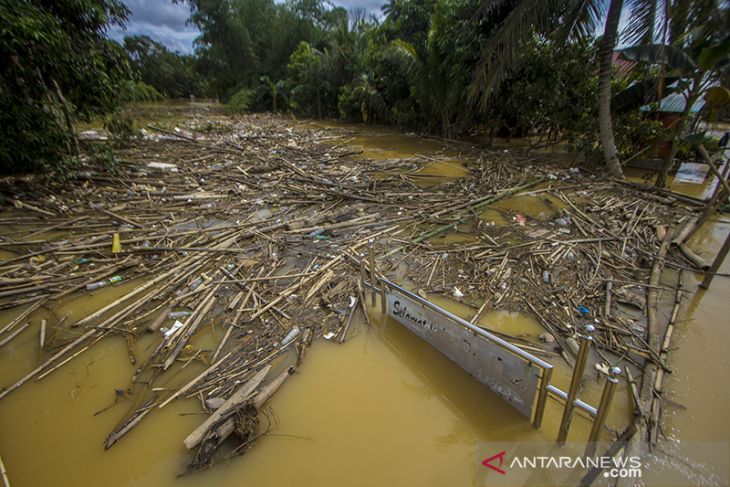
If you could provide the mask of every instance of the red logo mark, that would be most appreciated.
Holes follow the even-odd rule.
[[[503,451],[486,459],[481,464],[503,475],[507,473],[501,468],[504,462],[504,457],[507,451]],[[499,466],[492,465],[491,462],[496,459],[499,459]]]

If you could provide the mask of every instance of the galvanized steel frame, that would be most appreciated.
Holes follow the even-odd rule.
[[[572,375],[570,391],[566,392],[552,384],[553,365],[546,361],[473,324],[406,289],[388,280],[376,271],[372,246],[370,245],[369,254],[371,283],[365,282],[365,262],[364,255],[360,256],[360,274],[363,286],[370,288],[372,292],[373,306],[375,306],[376,295],[381,294],[381,313],[386,314],[385,299],[386,287],[394,290],[441,315],[450,321],[469,330],[478,336],[493,343],[527,362],[536,366],[541,370],[536,403],[532,423],[535,428],[541,428],[548,395],[564,403],[565,407],[559,430],[558,442],[564,443],[568,432],[574,408],[583,411],[592,419],[593,423],[586,452],[592,454],[595,443],[604,424],[621,371],[617,367],[612,368],[606,382],[599,406],[596,408],[578,398],[577,393],[592,340],[590,334],[593,330],[590,324],[583,334],[579,334],[580,347],[576,364]]]

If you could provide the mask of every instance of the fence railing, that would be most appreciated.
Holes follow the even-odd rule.
[[[371,244],[367,268],[365,256],[360,257],[360,277],[364,288],[371,289],[371,306],[376,307],[378,293],[380,295],[381,313],[394,319],[432,345],[454,362],[490,388],[531,420],[535,429],[542,426],[547,401],[549,396],[564,404],[557,440],[559,444],[565,444],[575,409],[581,410],[589,416],[593,422],[585,454],[592,455],[594,446],[604,425],[622,369],[615,367],[610,367],[598,407],[594,407],[577,397],[593,338],[594,326],[586,324],[578,335],[579,348],[568,391],[563,391],[552,383],[553,365],[498,336],[462,318],[383,277],[376,269],[374,255]]]

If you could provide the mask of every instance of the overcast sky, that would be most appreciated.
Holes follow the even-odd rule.
[[[185,25],[190,12],[187,3],[174,3],[170,0],[122,0],[131,12],[127,25],[126,30],[116,27],[110,30],[110,37],[117,40],[121,41],[125,35],[146,35],[167,46],[171,50],[186,53],[193,53],[192,45],[199,32],[194,26]],[[341,6],[349,10],[354,9],[364,9],[370,14],[381,15],[380,8],[387,0],[332,0],[334,4]],[[628,21],[628,16],[624,10],[621,17],[620,29],[623,29]],[[602,34],[603,26],[599,25],[597,35]]]
[[[131,12],[125,31],[117,26],[110,30],[110,37],[121,41],[125,35],[146,35],[163,44],[173,51],[180,51],[184,53],[191,53],[193,41],[198,35],[198,30],[194,27],[185,24],[189,15],[188,5],[183,3],[174,3],[170,0],[122,0]],[[370,13],[379,14],[381,5],[386,2],[382,0],[335,0],[332,2],[347,9],[360,8],[366,9]]]

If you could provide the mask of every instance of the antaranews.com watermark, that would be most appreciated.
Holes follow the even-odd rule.
[[[690,442],[681,446],[685,448],[670,452],[656,451],[654,455],[629,456],[604,454],[611,444],[601,443],[595,445],[595,454],[585,456],[586,443],[569,443],[562,447],[553,442],[486,442],[480,444],[477,471],[477,485],[500,486],[550,486],[581,485],[590,477],[593,485],[613,485],[620,479],[630,480],[625,485],[676,487],[690,485],[709,485],[717,487],[727,485],[730,474],[730,444],[726,442]]]

